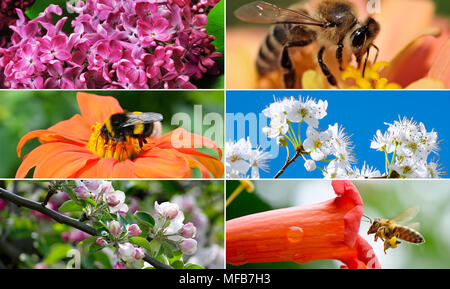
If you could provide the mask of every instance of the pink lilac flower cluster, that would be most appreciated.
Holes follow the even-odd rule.
[[[74,11],[78,16],[72,21],[73,33],[67,34],[61,30],[68,17],[63,17],[53,24],[51,14],[62,15],[62,9],[56,5],[51,5],[35,19],[27,21],[22,11],[16,10],[19,18],[13,28],[12,45],[6,48],[0,48],[0,70],[4,69],[4,86],[10,88],[29,88],[33,89],[52,88],[76,89],[95,88],[111,89],[116,88],[142,89],[151,88],[196,88],[192,81],[199,79],[206,74],[219,74],[215,59],[222,56],[212,43],[214,37],[208,34],[205,28],[207,21],[207,13],[216,5],[219,0],[96,0],[79,1],[74,5],[67,3],[68,11]]]
[[[0,3],[0,47],[7,47],[9,43],[9,40],[13,32],[9,27],[10,25],[14,25],[18,18],[16,9],[19,9],[23,11],[30,6],[36,1],[32,0],[1,0]]]

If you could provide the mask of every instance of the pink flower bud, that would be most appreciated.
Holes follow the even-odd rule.
[[[91,194],[87,188],[83,186],[78,186],[80,187],[76,187],[74,191],[77,197],[78,198],[82,199],[86,199],[90,197],[91,195]]]
[[[101,180],[84,180],[83,182],[84,184],[89,190],[94,191],[98,189],[103,183],[103,181]]]
[[[131,236],[135,237],[141,235],[142,233],[142,232],[140,228],[137,224],[133,224],[128,227],[128,232]]]
[[[7,206],[7,203],[4,201],[0,199],[0,211],[4,210]]]
[[[190,222],[189,222],[182,227],[181,231],[181,235],[186,238],[193,238],[195,236],[196,230],[195,226]]]
[[[107,198],[107,202],[110,207],[114,207],[120,204],[121,201],[120,200],[116,194],[109,194]]]
[[[122,229],[120,223],[116,221],[111,221],[108,225],[108,229],[111,234],[116,235],[120,234],[122,231]]]
[[[119,244],[119,249],[118,249],[120,257],[123,261],[128,262],[132,262],[136,261],[136,257],[135,259],[136,254],[136,250],[134,246],[130,243],[126,243],[124,244]]]
[[[34,269],[48,269],[48,266],[46,264],[42,263],[37,263],[34,267]]]
[[[125,264],[121,262],[116,262],[118,263],[114,264],[113,269],[126,269],[126,265]]]
[[[165,202],[160,205],[156,202],[155,203],[155,210],[161,215],[170,219],[174,219],[179,213],[179,207],[177,204],[168,202]]]
[[[61,234],[61,238],[66,242],[68,242],[70,239],[70,234],[68,232],[64,232]]]
[[[180,248],[183,254],[188,255],[192,255],[196,252],[197,248],[197,241],[191,238],[186,238],[188,239],[182,239],[180,243]]]
[[[134,256],[136,260],[139,260],[144,258],[145,256],[145,250],[143,248],[139,247],[135,249],[135,256]]]
[[[100,237],[101,238],[99,238],[96,240],[96,244],[100,246],[106,246],[107,244],[107,243],[104,239]]]

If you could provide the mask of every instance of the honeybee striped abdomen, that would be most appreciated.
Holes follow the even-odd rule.
[[[302,25],[290,24],[278,24],[273,26],[260,48],[256,63],[258,74],[263,75],[280,68],[282,64],[281,59],[284,47],[287,45],[290,47],[298,46],[305,46],[310,44],[316,40],[316,32]]]
[[[412,243],[418,244],[423,243],[425,242],[424,237],[418,232],[408,227],[400,225],[396,225],[395,230],[394,228],[394,233],[396,236],[397,234],[399,239]]]

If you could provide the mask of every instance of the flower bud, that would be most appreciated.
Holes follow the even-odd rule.
[[[83,186],[77,186],[74,191],[76,195],[77,198],[84,199],[90,198],[91,194],[87,188]]]
[[[139,247],[135,249],[135,254],[134,258],[137,260],[140,260],[144,258],[145,256],[145,250],[143,248]]]
[[[160,205],[156,202],[155,203],[155,210],[161,215],[170,219],[174,219],[179,213],[179,206],[176,204],[168,202],[165,202]]]
[[[106,246],[107,244],[107,243],[104,239],[100,237],[101,238],[97,238],[96,243],[97,245],[102,246]]]
[[[283,147],[287,147],[288,146],[286,137],[284,136],[278,136],[276,140],[278,145]]]
[[[309,160],[305,161],[304,165],[306,169],[306,170],[310,172],[315,170],[316,169],[316,165],[314,160]]]
[[[182,239],[180,243],[180,248],[183,254],[188,255],[192,255],[196,252],[197,248],[197,241],[191,238],[186,238],[188,239]]]
[[[37,263],[34,267],[34,269],[48,269],[48,266],[46,264],[42,263]]]
[[[7,203],[4,201],[0,199],[0,211],[4,210],[7,206]]]
[[[136,256],[136,250],[134,246],[130,243],[127,243],[123,244],[119,244],[119,254],[122,260],[128,262],[132,262],[136,261],[135,254]]]
[[[111,234],[116,235],[120,234],[122,231],[122,229],[120,223],[117,221],[111,221],[108,225],[108,229]]]
[[[189,222],[182,227],[181,231],[181,235],[186,238],[193,238],[195,236],[196,230],[195,226],[190,222]]]
[[[121,201],[120,200],[116,194],[109,194],[107,198],[107,202],[110,207],[114,207],[120,204]]]
[[[86,187],[90,190],[92,191],[96,191],[103,183],[103,181],[101,180],[84,180],[83,182]]]
[[[126,269],[126,265],[125,264],[121,262],[116,262],[118,263],[114,264],[113,269]]]
[[[140,228],[137,224],[133,224],[128,227],[128,232],[131,236],[135,237],[141,235],[142,233],[142,232]]]

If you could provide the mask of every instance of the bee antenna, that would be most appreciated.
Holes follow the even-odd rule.
[[[370,223],[371,221],[372,223],[372,219],[369,217],[363,214],[362,216],[368,219]]]

